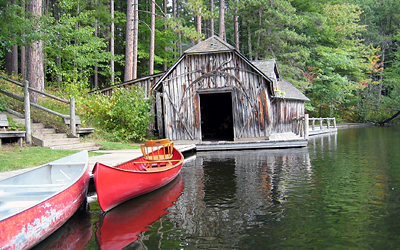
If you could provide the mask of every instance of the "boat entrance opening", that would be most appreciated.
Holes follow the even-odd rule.
[[[234,135],[233,127],[232,104],[232,100],[231,93],[214,93],[210,94],[208,93],[206,94],[200,94],[201,123],[202,140],[206,140],[211,141],[218,140],[233,141]]]

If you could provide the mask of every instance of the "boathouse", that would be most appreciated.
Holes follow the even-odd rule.
[[[281,78],[275,61],[251,62],[232,46],[216,36],[212,36],[204,41],[188,49],[177,61],[159,80],[152,88],[156,95],[157,128],[161,136],[175,140],[210,141],[249,141],[257,139],[268,140],[269,136],[274,133],[294,132],[294,123],[304,116],[304,101],[309,100],[290,83]]]

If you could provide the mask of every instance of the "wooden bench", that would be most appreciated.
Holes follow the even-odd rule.
[[[23,138],[25,138],[26,131],[7,131],[5,130],[9,127],[9,123],[6,115],[4,114],[0,114],[0,149],[2,145],[2,139],[5,138],[18,138],[19,145],[22,146],[23,140]]]
[[[80,128],[81,122],[81,121],[79,116],[75,116],[76,132],[79,135],[84,135],[89,134],[94,132],[94,128]],[[64,122],[66,125],[70,125],[70,118],[69,116],[66,118],[64,118]]]

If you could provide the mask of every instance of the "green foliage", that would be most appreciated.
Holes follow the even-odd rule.
[[[7,130],[14,131],[24,131],[25,129],[25,127],[20,125],[13,120],[12,117],[7,117],[7,118],[9,125],[7,128]]]
[[[399,108],[400,70],[398,46],[400,39],[398,32],[400,25],[400,1],[350,0],[245,0],[241,1],[226,1],[225,21],[228,42],[233,45],[234,38],[233,25],[233,18],[236,13],[239,17],[240,51],[252,60],[276,58],[281,76],[293,83],[311,99],[310,105],[307,104],[307,111],[316,115],[333,114],[345,117],[354,121],[374,121],[382,116],[388,116]],[[70,96],[81,97],[93,87],[95,70],[99,79],[98,86],[109,86],[111,72],[110,59],[115,61],[115,80],[121,77],[124,71],[126,19],[126,1],[115,1],[115,56],[109,52],[110,29],[111,19],[109,1],[104,0],[92,1],[63,0],[50,2],[46,7],[46,14],[40,17],[32,16],[21,8],[20,2],[13,4],[8,1],[0,0],[0,65],[5,66],[5,54],[13,45],[26,46],[32,41],[40,40],[44,41],[46,88],[57,87],[61,91],[66,92],[66,99]],[[163,1],[156,0],[155,73],[163,72],[165,64],[168,68],[178,59],[178,48],[191,46],[193,42],[207,37],[209,33],[210,18],[214,17],[215,33],[218,33],[218,1],[214,1],[214,14],[210,10],[210,1],[206,0],[177,1],[177,16],[172,14],[171,5],[163,6]],[[138,77],[148,75],[150,35],[150,24],[149,1],[139,1]],[[198,33],[194,26],[195,15],[202,15],[202,33]],[[5,106],[0,99],[0,111]]]
[[[153,116],[151,112],[151,100],[145,100],[143,90],[137,87],[133,87],[132,89],[119,88],[114,91],[112,96],[110,97],[100,94],[94,94],[81,100],[82,111],[85,115],[86,119],[90,120],[95,126],[102,129],[108,133],[114,141],[144,141],[151,131],[149,129]]]
[[[140,149],[140,145],[138,144],[116,142],[104,141],[96,141],[96,143],[102,145],[101,148],[103,150],[114,150],[131,149]]]
[[[66,0],[61,3],[60,9],[63,10],[57,18],[53,17],[48,17],[47,22],[46,36],[44,38],[47,44],[46,48],[47,60],[46,65],[48,74],[51,75],[52,79],[62,78],[66,88],[77,88],[70,90],[74,92],[89,86],[89,79],[94,72],[94,66],[98,66],[98,73],[106,77],[110,76],[110,71],[108,61],[112,59],[118,63],[123,57],[122,55],[112,56],[110,52],[107,52],[107,38],[104,37],[94,36],[96,19],[98,14],[93,10],[84,10],[74,16],[70,12],[78,5],[75,1]]]
[[[0,111],[5,111],[7,106],[7,104],[5,98],[2,96],[0,96]]]
[[[2,0],[0,3],[0,11],[1,15],[0,22],[0,57],[3,57],[6,50],[10,50],[11,47],[16,44],[21,45],[25,45],[34,38],[38,36],[36,29],[34,28],[38,21],[38,18],[32,17],[29,19],[23,18],[25,17],[24,10],[17,4],[10,4],[10,1],[6,1]]]
[[[324,108],[328,108],[327,116],[333,116],[335,111],[339,108],[348,110],[353,103],[352,101],[359,86],[358,82],[365,77],[365,72],[367,68],[367,51],[365,46],[359,38],[359,32],[366,28],[358,23],[361,12],[357,5],[345,4],[323,4],[318,11],[312,14],[312,18],[306,31],[309,33],[312,43],[310,57],[307,62],[309,71],[312,93],[308,96],[312,99],[312,104],[318,111],[320,117]]]

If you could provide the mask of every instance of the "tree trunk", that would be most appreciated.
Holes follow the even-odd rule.
[[[212,16],[210,19],[210,36],[213,36],[215,32],[214,23],[214,19]],[[214,1],[212,0],[210,0],[210,12],[213,13],[214,11]]]
[[[57,85],[59,88],[62,84],[62,76],[61,74],[57,74],[57,80],[56,78],[57,84]],[[59,69],[61,69],[62,65],[61,64],[61,59],[60,57],[56,57],[56,67]]]
[[[196,22],[196,30],[200,35],[202,32],[202,18],[201,14],[202,10],[201,7],[199,7],[198,12],[195,18]],[[199,38],[198,41],[199,44],[201,42],[201,38]]]
[[[165,22],[167,23],[168,18],[167,11],[167,0],[163,0],[163,4],[165,17]],[[163,65],[163,69],[165,73],[166,72],[168,68],[168,66],[166,62],[166,59]],[[163,48],[165,49],[163,50],[166,50],[167,52],[168,48],[167,46]],[[168,29],[167,28],[166,24],[164,27],[164,30]]]
[[[29,86],[40,91],[44,91],[44,79],[43,56],[43,41],[34,41],[31,45],[26,47],[27,65],[27,79],[29,82]],[[27,6],[27,11],[29,12],[34,16],[40,17],[42,13],[42,0],[32,0]],[[37,103],[37,95],[35,92],[31,92],[30,96],[31,98],[31,102]]]
[[[125,66],[124,81],[128,81],[133,79],[132,75],[133,63],[133,4],[132,0],[128,0],[127,3],[127,7],[126,34],[126,38],[125,59]]]
[[[114,19],[114,0],[110,0],[110,13],[111,17],[110,38],[110,48],[111,56],[110,65],[110,69],[111,73],[110,78],[111,85],[113,85],[115,81],[114,78],[114,73],[115,69],[114,60],[113,60],[115,52],[114,45],[115,26]]]
[[[12,47],[11,45],[10,51],[6,50],[6,58],[5,56],[6,61],[5,65],[7,70],[7,73],[10,75],[18,75],[18,45],[13,45]],[[16,4],[16,0],[11,0],[11,4],[13,5]]]
[[[62,75],[60,71],[61,71],[62,65],[62,60],[60,56],[57,56],[55,59],[56,68],[58,69],[56,73],[56,80],[55,78],[58,87],[60,88],[65,86],[62,86]],[[56,2],[53,6],[52,11],[53,9],[53,13],[52,13],[55,20],[56,24],[59,24],[60,18],[60,14],[61,10],[60,9],[60,5]],[[61,42],[59,41],[55,41],[58,43],[56,47],[57,51],[58,49],[58,54],[61,55],[62,53]]]
[[[5,51],[5,66],[6,72],[8,75],[12,75],[12,53],[11,49],[7,48]]]
[[[133,13],[134,20],[133,21],[133,79],[136,79],[137,77],[137,73],[138,55],[138,32],[139,34],[138,27],[139,20],[138,11],[138,0],[134,0]]]
[[[182,41],[182,36],[181,31],[178,31],[178,45],[179,55],[181,56],[183,54]],[[180,6],[178,6],[179,2],[176,2],[176,9],[179,10],[180,8]],[[177,11],[177,17],[179,20],[180,16],[179,11]]]
[[[258,33],[257,40],[257,46],[255,54],[255,60],[259,60],[259,52],[258,48],[260,47],[261,35],[262,34]],[[259,27],[261,30],[262,20],[262,11],[260,8],[259,13]]]
[[[151,16],[151,23],[150,27],[151,31],[150,36],[150,44],[149,63],[149,75],[153,75],[154,73],[154,60],[155,42],[155,0],[151,0],[151,10],[150,8]]]
[[[248,43],[248,51],[249,49],[248,54],[250,55],[248,55],[251,62],[253,59],[252,55],[253,51],[252,53],[252,48],[251,33],[250,25],[247,21],[247,27]]]
[[[239,52],[239,16],[237,14],[237,10],[235,10],[234,19],[234,37],[235,43],[235,47]],[[239,0],[235,0],[237,1]]]
[[[25,69],[26,57],[26,53],[25,49],[26,50],[25,46],[21,46],[20,53],[20,70],[21,76],[24,80],[25,78],[25,73],[26,75]]]
[[[176,8],[176,0],[172,0],[172,13],[173,19],[175,22],[177,17]],[[178,44],[177,41],[172,42],[175,44],[174,52],[178,52],[177,51]],[[175,58],[176,58],[176,55],[172,56]]]
[[[98,70],[97,61],[95,61],[94,72],[94,88],[97,89],[98,87]],[[94,29],[95,27],[94,37],[97,37],[98,36],[97,19],[95,21],[95,25]],[[96,0],[96,4],[97,6],[97,2]]]
[[[220,0],[220,4],[219,21],[219,37],[225,41],[226,41],[225,21],[225,0]]]
[[[377,123],[381,126],[382,126],[386,123],[392,120],[398,116],[400,115],[400,111],[397,112],[392,116],[389,118],[383,120]]]
[[[378,113],[380,108],[381,98],[382,90],[383,78],[383,74],[385,63],[385,55],[387,43],[387,41],[383,41],[382,44],[382,56],[381,58],[382,66],[381,66],[383,70],[380,73],[380,80],[378,86],[377,101],[376,108],[376,112]]]
[[[11,69],[14,75],[18,75],[18,45],[14,45],[12,48],[12,58]]]
[[[20,70],[22,78],[25,79],[26,77],[25,67],[26,65],[26,59],[25,46],[21,46],[20,51]],[[22,15],[25,16],[25,1],[22,1],[21,3],[22,11],[23,11]],[[23,32],[22,36],[26,35]]]

